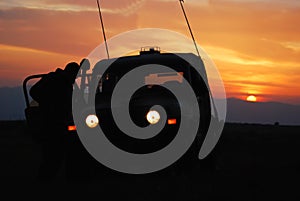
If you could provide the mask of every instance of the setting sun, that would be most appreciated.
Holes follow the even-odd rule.
[[[249,102],[256,102],[257,100],[256,96],[252,95],[248,96],[246,100]]]

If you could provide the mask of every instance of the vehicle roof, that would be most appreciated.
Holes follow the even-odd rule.
[[[126,66],[132,69],[136,67],[148,64],[158,64],[167,66],[171,67],[192,66],[198,67],[201,75],[206,81],[207,79],[206,70],[203,62],[201,58],[192,53],[165,53],[156,52],[152,53],[145,53],[138,55],[130,56],[126,56],[118,58],[106,59],[99,61],[95,66],[93,70],[93,74],[103,74],[103,66],[113,66],[113,68],[118,68],[118,73],[124,74],[129,71]]]

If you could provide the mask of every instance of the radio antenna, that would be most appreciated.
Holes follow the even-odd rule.
[[[188,20],[188,18],[185,11],[183,4],[184,4],[184,0],[179,0],[184,16],[190,32],[192,38],[195,46],[195,48],[199,57],[200,58],[201,58],[198,47],[193,34],[190,24]],[[219,115],[218,117],[218,112],[215,104],[213,99],[211,99],[213,103],[213,105],[212,103],[214,109],[215,115],[217,118],[218,120]]]
[[[189,31],[193,40],[195,47],[196,50],[199,57],[201,58],[200,55],[199,50],[197,46],[197,44],[194,37],[190,24],[188,20],[188,18],[185,11],[184,6],[183,7],[184,0],[179,0],[184,16],[189,29]]]
[[[99,0],[97,0],[97,4],[98,8],[99,16],[102,29],[103,36],[105,44],[107,56],[108,59],[110,59],[108,47],[107,42],[105,31],[104,24],[102,16],[101,9],[100,5]]]

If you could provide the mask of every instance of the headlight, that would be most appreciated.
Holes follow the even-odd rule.
[[[94,128],[98,125],[99,121],[98,117],[95,115],[88,115],[86,119],[86,125],[90,128]]]
[[[159,112],[158,112],[155,110],[150,110],[147,114],[146,119],[147,117],[147,121],[151,124],[155,124],[158,123],[160,119],[160,115]]]

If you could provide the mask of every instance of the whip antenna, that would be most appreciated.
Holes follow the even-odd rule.
[[[183,7],[184,0],[179,0],[184,16],[190,32],[192,38],[195,46],[195,48],[199,57],[200,58],[201,58],[198,47],[193,34],[190,24],[188,20],[188,18],[185,11],[184,6]],[[213,107],[215,114],[215,115],[218,120],[218,112],[215,104],[213,99],[210,100],[214,103],[213,104],[212,103]]]
[[[99,0],[97,0],[98,9],[99,13],[99,16],[101,24],[103,34],[106,50],[108,60],[109,59],[110,59],[108,48],[106,36],[105,31],[104,24],[101,11]]]
[[[189,31],[193,40],[195,47],[196,50],[199,57],[201,58],[200,55],[197,45],[197,44],[194,37],[190,24],[188,20],[188,18],[185,11],[184,6],[183,7],[184,0],[179,0],[184,16],[189,29]]]

